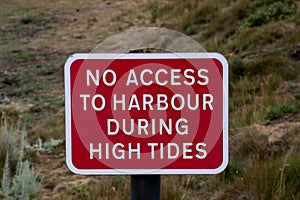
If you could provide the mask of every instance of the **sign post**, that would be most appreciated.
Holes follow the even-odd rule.
[[[161,182],[160,175],[131,175],[130,178],[130,199],[133,200],[159,200],[160,198],[160,190]],[[135,50],[129,51],[129,53],[144,53],[144,49],[139,49]]]
[[[161,184],[160,179],[160,175],[131,175],[130,178],[130,199],[133,200],[159,200],[160,198],[160,186]]]
[[[160,174],[216,174],[224,170],[228,161],[228,65],[226,60],[222,55],[215,53],[153,53],[145,54],[136,53],[132,54],[75,54],[69,58],[65,65],[66,136],[66,157],[67,164],[71,171],[78,174],[105,174],[109,175],[124,174],[133,175],[131,189],[135,189],[138,185],[145,188],[160,184]],[[139,199],[139,192],[131,194],[132,199]],[[145,179],[149,175],[157,175]],[[152,197],[152,192],[148,197]],[[146,176],[137,176],[142,174]]]

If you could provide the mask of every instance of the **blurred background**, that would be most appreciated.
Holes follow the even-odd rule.
[[[72,53],[88,53],[105,39],[126,30],[141,27],[163,27],[179,31],[195,39],[209,52],[218,52],[224,55],[229,62],[230,81],[229,110],[230,161],[226,170],[222,174],[211,176],[204,175],[162,176],[161,199],[237,199],[241,200],[272,199],[300,199],[300,75],[300,0],[294,0],[133,0],[94,0],[63,0],[37,1],[31,0],[0,0],[0,109],[1,127],[0,144],[0,175],[1,183],[0,196],[4,199],[129,199],[130,185],[128,176],[83,176],[75,175],[67,169],[65,162],[64,86],[63,69],[66,60]]]

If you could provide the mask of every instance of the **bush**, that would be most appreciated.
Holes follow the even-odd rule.
[[[266,115],[265,119],[268,120],[273,120],[278,119],[288,114],[296,113],[298,110],[297,106],[293,103],[286,102],[270,109]]]
[[[260,26],[269,22],[275,20],[283,19],[294,14],[295,13],[297,8],[296,4],[294,4],[284,3],[280,1],[272,4],[266,8],[261,8],[243,20],[242,20],[241,24],[240,29],[242,29],[246,27],[251,27]]]
[[[5,157],[5,161],[2,174],[2,178],[0,191],[0,195],[6,199],[21,199],[28,200],[34,197],[38,192],[41,186],[41,181],[35,173],[33,168],[28,160],[23,161],[24,155],[24,149],[27,144],[27,133],[25,128],[20,126],[20,125],[8,127],[5,119],[2,124],[1,135],[1,161]],[[2,155],[6,152],[6,156]]]
[[[40,189],[41,185],[40,181],[37,175],[35,174],[34,169],[31,165],[29,161],[25,160],[27,161],[19,161],[17,167],[16,172],[16,176],[15,174],[12,188],[14,192],[14,197],[18,199],[28,199],[28,200],[38,193],[39,189]]]

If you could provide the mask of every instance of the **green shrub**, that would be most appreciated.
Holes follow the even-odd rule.
[[[3,170],[3,174],[2,178],[1,185],[0,195],[6,199],[8,199],[9,198],[11,193],[12,193],[11,182],[11,175],[9,161],[9,155],[7,152],[5,162]]]
[[[37,194],[39,190],[41,185],[41,181],[35,173],[33,168],[28,160],[23,161],[24,157],[24,149],[27,145],[27,133],[25,128],[19,124],[14,126],[12,125],[9,127],[5,119],[2,123],[1,136],[1,160],[5,159],[2,174],[2,178],[0,191],[0,195],[6,199],[21,199],[28,200],[32,198]],[[3,156],[4,152],[6,152],[6,156]]]
[[[27,134],[26,130],[18,123],[17,125],[10,124],[9,126],[6,119],[2,121],[1,128],[1,132],[0,136],[1,152],[0,158],[1,162],[1,167],[4,165],[3,161],[7,159],[6,157],[9,157],[8,162],[9,160],[9,164],[12,174],[14,174],[18,160],[23,158],[23,149],[26,145],[25,137],[26,139],[27,135]],[[1,176],[3,174],[1,173],[0,173]]]
[[[17,199],[28,200],[34,197],[38,192],[41,186],[41,184],[40,180],[36,174],[35,175],[34,169],[31,165],[29,161],[25,160],[27,161],[19,161],[17,165],[16,173],[13,179],[13,183],[12,188],[14,192],[14,197]]]
[[[251,27],[260,26],[269,22],[275,20],[283,19],[294,14],[295,13],[297,8],[296,4],[292,4],[286,3],[280,1],[272,4],[266,8],[261,8],[243,20],[242,20],[241,24],[240,29],[242,29],[246,27]]]
[[[287,103],[283,103],[275,107],[272,107],[268,112],[265,117],[266,120],[273,120],[278,119],[286,115],[286,114],[290,114],[298,112],[298,109],[296,104],[295,103],[285,102]]]

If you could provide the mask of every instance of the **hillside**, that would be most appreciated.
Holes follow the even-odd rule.
[[[63,67],[67,58],[74,52],[87,53],[105,39],[123,31],[138,27],[156,26],[174,29],[191,37],[197,41],[209,52],[218,52],[224,55],[229,62],[230,82],[229,107],[230,147],[230,162],[225,172],[215,176],[196,175],[182,176],[162,176],[162,199],[228,199],[300,199],[300,72],[300,0],[225,0],[195,0],[133,1],[125,0],[115,1],[101,0],[97,1],[57,0],[48,2],[28,0],[21,1],[13,0],[0,0],[0,106],[1,130],[0,160],[1,168],[0,175],[7,174],[5,165],[6,155],[9,154],[10,176],[19,173],[16,169],[22,141],[26,141],[25,150],[22,154],[22,160],[29,160],[38,176],[34,179],[37,183],[37,192],[31,196],[40,199],[129,199],[129,176],[80,176],[72,174],[67,168],[65,163],[64,100]],[[22,134],[27,133],[27,138],[23,140]]]

